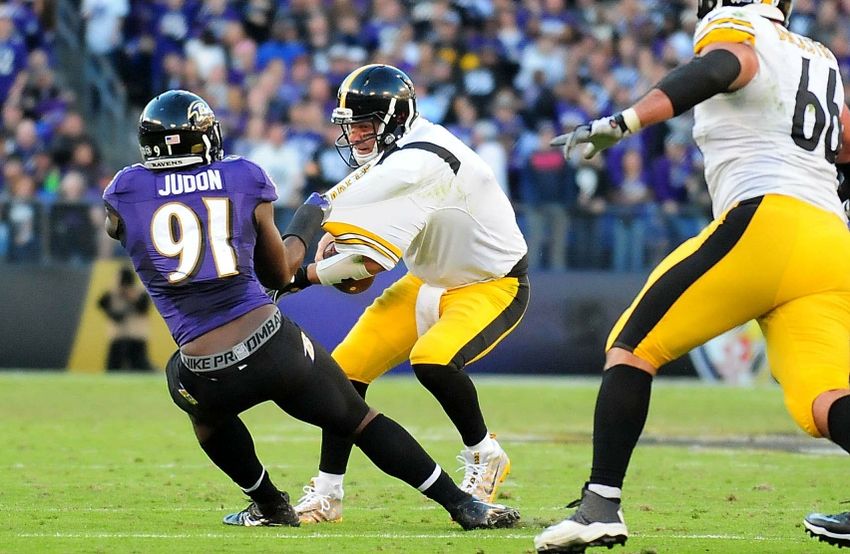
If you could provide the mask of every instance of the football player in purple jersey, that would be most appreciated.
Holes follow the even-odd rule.
[[[191,92],[170,90],[149,101],[140,118],[139,141],[144,162],[120,170],[104,193],[107,234],[121,242],[179,348],[166,365],[168,388],[175,403],[188,414],[202,449],[253,501],[245,510],[225,516],[224,524],[248,526],[300,524],[286,493],[278,489],[257,457],[251,435],[239,416],[242,411],[269,400],[296,418],[351,438],[381,470],[406,482],[443,506],[464,529],[512,526],[520,517],[516,509],[479,501],[457,488],[449,477],[401,426],[368,406],[324,348],[310,339],[297,325],[282,315],[265,290],[290,287],[329,206],[323,197],[313,194],[298,210],[282,237],[274,225],[272,203],[277,198],[274,185],[262,168],[238,156],[223,157],[220,126],[207,102]]]

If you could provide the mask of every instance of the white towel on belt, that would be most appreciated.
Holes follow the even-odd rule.
[[[440,299],[447,289],[424,284],[419,289],[416,301],[416,309],[415,313],[418,336],[422,336],[439,320],[440,314]]]

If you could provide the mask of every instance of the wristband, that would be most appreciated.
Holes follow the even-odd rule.
[[[632,108],[628,108],[620,114],[623,124],[625,127],[624,131],[627,131],[633,134],[641,130],[642,126],[636,111]]]

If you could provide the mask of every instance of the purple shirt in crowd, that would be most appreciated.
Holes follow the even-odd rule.
[[[5,100],[8,96],[10,90],[19,72],[23,70],[26,66],[27,52],[23,43],[15,39],[7,41],[0,41],[0,99]]]
[[[271,303],[254,271],[254,250],[257,238],[254,223],[254,210],[259,203],[277,200],[276,188],[264,170],[255,164],[238,156],[232,156],[220,161],[176,171],[152,171],[139,164],[124,168],[114,178],[104,193],[104,200],[120,217],[124,227],[123,244],[140,278],[178,345],[182,345],[260,306]]]

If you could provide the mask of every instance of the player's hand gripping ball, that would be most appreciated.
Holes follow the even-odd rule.
[[[358,280],[350,279],[343,280],[343,282],[333,285],[334,287],[343,292],[349,294],[358,294],[364,292],[373,284],[376,277],[373,276]],[[337,254],[334,242],[330,242],[325,247],[323,251],[323,260]]]

